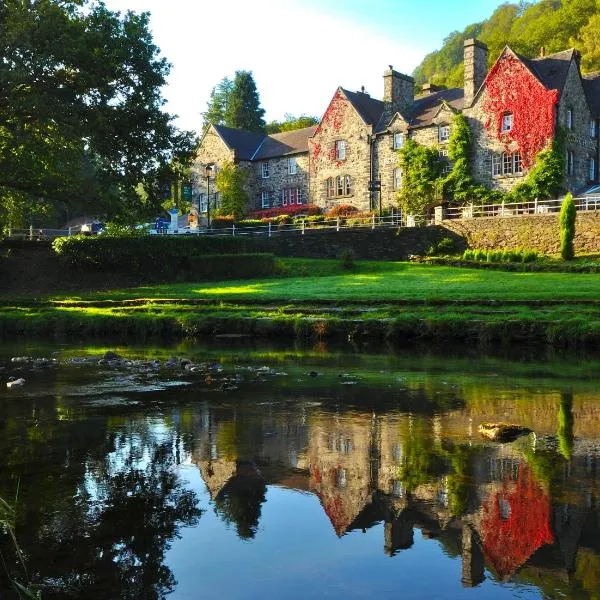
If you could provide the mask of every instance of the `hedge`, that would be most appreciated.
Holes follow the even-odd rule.
[[[173,236],[113,237],[95,237],[74,236],[55,239],[52,245],[55,252],[67,266],[78,269],[125,272],[134,272],[165,273],[184,270],[194,267],[207,260],[208,256],[227,254],[241,254],[253,250],[245,238],[232,237],[194,236],[179,237]]]

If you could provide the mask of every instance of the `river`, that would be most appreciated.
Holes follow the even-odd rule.
[[[19,598],[15,582],[45,598],[126,599],[367,598],[600,598],[600,358],[592,356],[548,355],[538,348],[491,354],[446,348],[399,351],[258,344],[236,340],[223,340],[207,345],[144,346],[21,344],[0,348],[0,598]],[[500,421],[519,424],[532,430],[509,443],[492,442],[479,435],[480,423]],[[25,379],[24,385],[7,388],[8,377]]]

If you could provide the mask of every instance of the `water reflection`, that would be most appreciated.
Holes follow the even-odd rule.
[[[232,552],[219,541],[226,531],[234,532],[241,544],[256,543],[272,534],[261,529],[271,488],[286,489],[302,495],[285,527],[301,526],[317,502],[339,544],[334,551],[342,553],[354,532],[376,532],[380,557],[395,561],[433,539],[445,552],[431,568],[439,568],[444,560],[461,560],[455,583],[466,588],[480,586],[480,596],[487,597],[489,583],[512,593],[502,582],[532,586],[547,597],[594,598],[600,596],[600,529],[598,495],[600,393],[584,379],[550,381],[527,377],[515,383],[491,373],[403,372],[376,384],[354,364],[354,376],[321,374],[307,385],[306,366],[288,366],[289,376],[255,383],[230,392],[215,389],[206,381],[178,388],[122,393],[126,401],[114,402],[113,389],[89,402],[77,390],[95,385],[92,373],[59,371],[43,380],[46,393],[23,391],[21,396],[0,395],[1,466],[0,498],[13,499],[18,486],[16,533],[29,570],[25,576],[8,535],[1,538],[6,569],[1,569],[0,593],[12,598],[6,571],[15,579],[40,585],[44,598],[161,598],[178,590],[177,580],[194,578],[167,558],[172,547],[199,530],[214,557],[199,557],[195,569],[205,569],[197,590],[211,596],[205,571]],[[481,421],[517,421],[536,432],[507,445],[488,443],[476,433]],[[196,468],[206,488],[194,489],[182,475],[182,464]],[[280,584],[291,569],[288,556],[270,556],[271,567],[281,572]],[[212,513],[221,527],[202,527]],[[221,581],[229,580],[227,571],[220,571]]]

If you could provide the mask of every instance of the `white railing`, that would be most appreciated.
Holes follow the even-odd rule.
[[[436,215],[436,221],[451,219],[465,219],[485,217],[506,217],[541,214],[559,213],[563,200],[559,199],[557,200],[536,200],[528,202],[504,203],[499,204],[477,205],[473,204],[447,208],[442,211],[441,218]],[[575,207],[577,211],[593,211],[600,210],[600,196],[574,198]]]
[[[8,238],[13,239],[40,240],[50,240],[59,237],[71,236],[75,233],[72,228],[64,229],[38,228],[31,226],[26,229],[19,229],[9,228],[8,233]]]

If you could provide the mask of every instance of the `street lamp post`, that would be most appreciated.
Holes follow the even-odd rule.
[[[209,230],[211,225],[210,214],[210,178],[212,174],[213,169],[212,165],[207,165],[205,170],[206,174],[207,184],[207,227]]]

